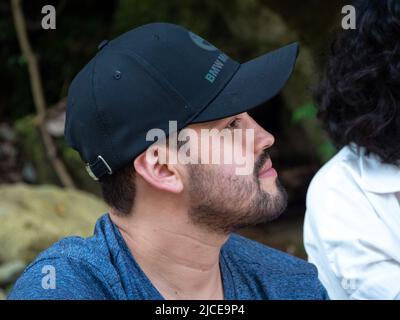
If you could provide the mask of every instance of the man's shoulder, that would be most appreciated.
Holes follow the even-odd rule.
[[[118,255],[119,248],[114,237],[111,223],[107,215],[104,215],[97,220],[93,235],[89,237],[85,238],[78,236],[70,236],[61,239],[39,254],[33,263],[43,260],[54,259],[65,259],[74,260],[83,264],[92,264],[98,266],[99,268],[107,262],[113,260],[113,256]]]
[[[276,274],[295,275],[302,274],[317,275],[317,270],[315,266],[306,261],[276,249],[272,248],[260,243],[237,234],[232,234],[225,246],[227,252],[230,257],[238,262],[244,262],[248,265],[262,266],[263,272],[270,274]]]
[[[70,236],[61,239],[39,254],[33,262],[32,264],[41,260],[56,259],[69,259],[79,261],[83,263],[91,263],[96,264],[96,261],[102,261],[104,262],[109,255],[109,251],[103,242],[96,236],[85,238],[77,236]]]

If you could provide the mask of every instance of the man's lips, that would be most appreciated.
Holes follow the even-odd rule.
[[[272,167],[272,163],[271,159],[268,159],[263,166],[259,172],[258,177],[261,178],[273,177],[277,176],[277,174],[276,170]]]

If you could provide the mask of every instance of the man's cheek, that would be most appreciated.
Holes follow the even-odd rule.
[[[253,174],[254,168],[254,163],[251,161],[246,161],[243,166],[240,166],[236,167],[235,172],[236,175],[243,176],[249,176]]]

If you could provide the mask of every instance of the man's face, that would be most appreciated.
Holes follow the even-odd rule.
[[[189,217],[192,223],[202,226],[210,230],[225,233],[231,232],[239,228],[273,220],[286,208],[287,200],[287,195],[285,190],[279,182],[276,172],[272,167],[272,163],[267,150],[275,143],[272,135],[260,127],[246,112],[232,117],[210,122],[190,125],[189,127],[199,133],[198,143],[195,148],[189,151],[191,159],[197,158],[199,164],[190,163],[185,165],[185,169],[187,178],[185,182],[190,200]],[[212,144],[209,139],[200,135],[201,129],[235,130],[242,135],[242,139],[221,139],[220,144]],[[245,174],[238,174],[238,168],[243,167],[243,162],[239,163],[234,159],[240,159],[233,155],[231,164],[223,160],[223,154],[236,153],[241,152],[247,162],[251,161],[251,169]],[[222,160],[217,163],[210,163],[211,155],[219,152]],[[246,131],[254,133],[252,138],[246,139]],[[204,160],[204,154],[208,154],[208,158]],[[189,140],[189,144],[193,141]]]

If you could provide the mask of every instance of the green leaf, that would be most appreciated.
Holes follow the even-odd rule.
[[[322,157],[323,161],[327,161],[331,158],[336,154],[337,150],[334,145],[330,142],[325,142],[319,146],[319,152]]]
[[[316,117],[317,113],[317,109],[315,107],[312,103],[307,103],[309,104],[305,104],[299,107],[293,112],[292,117],[292,121],[294,122],[298,122],[302,120]]]

